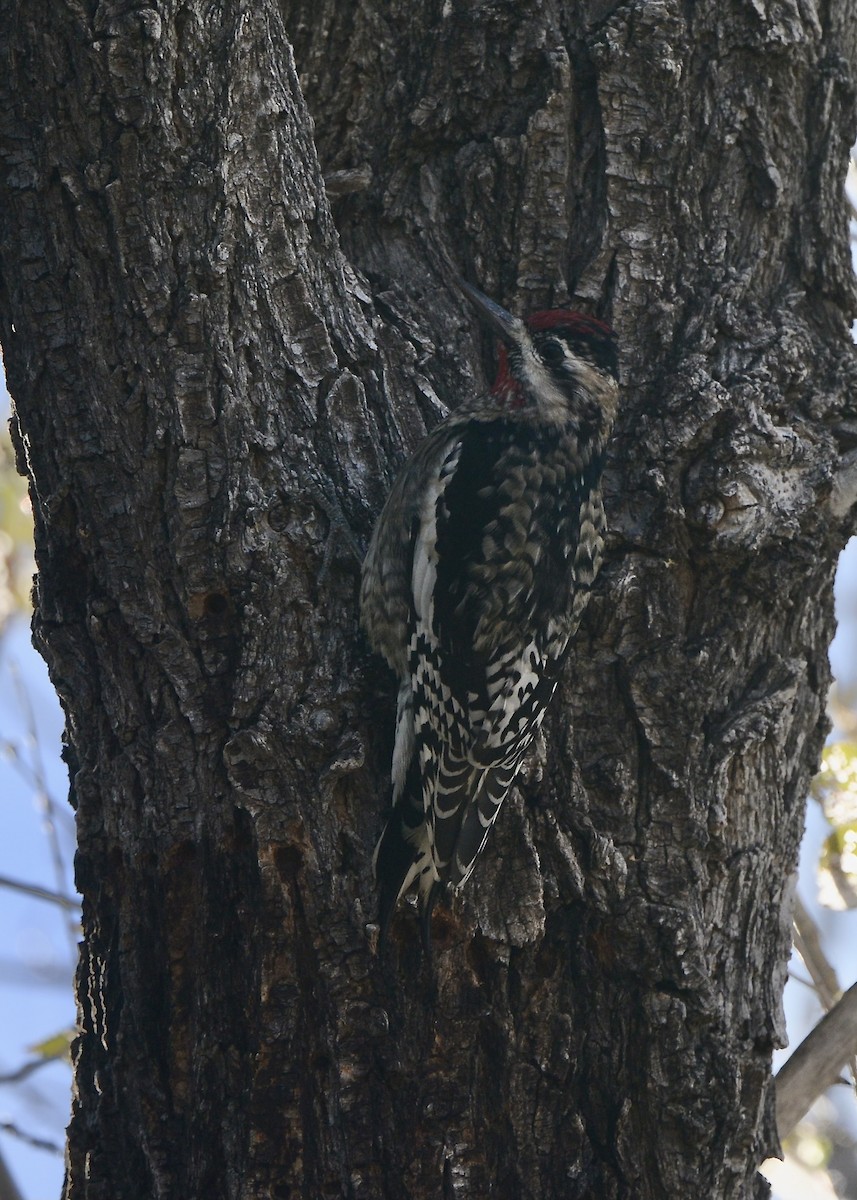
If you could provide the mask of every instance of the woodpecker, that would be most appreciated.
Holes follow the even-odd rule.
[[[392,768],[392,809],[374,853],[382,940],[398,900],[416,882],[426,949],[430,948],[431,913],[439,892],[464,886],[553,696],[564,659],[601,564],[605,519],[599,480],[618,401],[617,345],[610,326],[568,308],[539,311],[522,321],[464,282],[458,285],[500,339],[497,376],[491,391],[461,405],[429,433],[399,474],[375,528],[361,573],[361,622],[372,646],[400,678]]]

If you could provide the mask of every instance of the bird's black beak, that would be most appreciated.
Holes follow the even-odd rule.
[[[524,332],[523,322],[490,299],[480,291],[463,280],[458,278],[457,285],[487,324],[491,326],[507,344],[516,345],[521,343]]]

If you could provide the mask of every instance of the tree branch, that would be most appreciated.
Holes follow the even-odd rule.
[[[0,1155],[0,1200],[23,1200],[23,1197],[8,1169],[1,1153]]]
[[[78,911],[80,907],[80,902],[74,898],[41,886],[27,883],[4,876],[0,876],[0,886],[55,904],[69,911]]]
[[[815,1100],[837,1079],[842,1068],[857,1049],[857,984],[854,984],[822,1019],[779,1071],[776,1078],[777,1124],[779,1137],[782,1141],[793,1129]]]

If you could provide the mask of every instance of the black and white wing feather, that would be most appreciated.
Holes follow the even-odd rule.
[[[618,355],[614,332],[601,321],[566,308],[539,311],[521,320],[466,283],[459,288],[502,341],[493,389],[458,408],[425,439],[400,473],[373,535],[364,567],[361,595],[362,623],[372,644],[396,671],[400,685],[393,767],[393,810],[375,850],[383,931],[401,894],[417,881],[426,934],[433,900],[443,886],[459,887],[466,881],[550,702],[566,650],[598,572],[605,522],[599,487],[604,454],[618,405]]]
[[[521,420],[495,418],[448,426],[440,437],[426,487],[410,507],[399,503],[386,520],[409,523],[410,607],[394,760],[394,813],[380,841],[375,863],[382,890],[382,924],[398,898],[417,878],[423,910],[429,910],[438,885],[464,885],[553,696],[562,659],[583,601],[574,595],[582,519],[599,518],[588,510],[592,472],[581,468],[554,429],[549,440]]]

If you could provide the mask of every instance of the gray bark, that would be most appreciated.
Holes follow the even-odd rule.
[[[64,704],[85,916],[66,1200],[221,1197],[747,1197],[766,1194],[756,1165],[776,1147],[769,1062],[780,1041],[791,897],[806,791],[824,734],[835,556],[852,526],[855,368],[847,329],[854,307],[841,185],[853,132],[854,2],[538,5],[161,0],[144,9],[118,0],[0,0],[0,326],[21,464],[32,480],[39,569],[34,630]],[[491,347],[449,284],[458,271],[517,312],[569,299],[611,318],[622,337],[624,400],[608,473],[609,555],[546,734],[547,749],[506,807],[472,886],[436,919],[436,964],[423,962],[412,917],[398,918],[386,960],[375,953],[370,855],[388,793],[394,686],[356,630],[357,559],[395,471],[423,431],[490,370]]]

